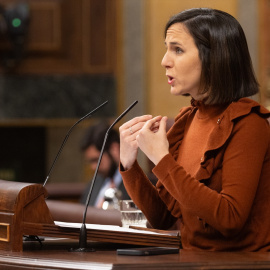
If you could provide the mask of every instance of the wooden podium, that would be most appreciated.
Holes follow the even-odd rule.
[[[23,235],[43,236],[61,238],[79,239],[81,223],[70,223],[54,221],[45,200],[47,196],[47,190],[40,184],[36,184],[22,183],[0,180],[0,250],[19,252],[23,250]],[[180,247],[180,237],[179,232],[171,231],[162,231],[144,228],[125,229],[118,226],[90,224],[86,224],[87,228],[87,240],[90,241],[127,244],[149,246],[157,246]]]
[[[40,184],[31,184],[0,180],[0,250],[13,251],[22,251],[24,230],[24,226],[25,222],[37,223],[54,224],[53,219],[47,206],[45,200],[47,193],[46,189]]]

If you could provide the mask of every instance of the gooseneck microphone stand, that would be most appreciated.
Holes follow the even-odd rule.
[[[55,158],[47,176],[43,185],[44,186],[45,186],[48,180],[56,162],[63,149],[64,146],[68,139],[71,132],[75,126],[88,117],[89,117],[102,107],[108,103],[108,101],[106,101],[100,105],[96,108],[84,116],[75,123],[69,130],[63,141],[59,150]]]
[[[96,250],[92,248],[87,248],[87,236],[86,219],[87,211],[91,196],[92,192],[96,179],[98,171],[103,154],[107,139],[109,133],[116,123],[120,121],[123,117],[126,114],[139,102],[136,100],[118,117],[108,129],[106,132],[103,143],[101,151],[99,157],[96,169],[94,174],[89,192],[87,198],[85,206],[85,210],[83,216],[82,225],[80,231],[79,244],[79,248],[75,249],[70,249],[70,251],[79,252],[91,252]]]

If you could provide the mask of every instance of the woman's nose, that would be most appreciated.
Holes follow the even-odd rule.
[[[172,61],[169,56],[168,53],[169,52],[166,52],[161,62],[161,65],[165,68],[172,67]]]

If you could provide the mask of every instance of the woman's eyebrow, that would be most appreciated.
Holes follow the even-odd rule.
[[[169,45],[173,45],[176,46],[174,45],[181,46],[182,46],[182,44],[178,42],[169,42]],[[164,43],[167,47],[167,43],[165,42]]]

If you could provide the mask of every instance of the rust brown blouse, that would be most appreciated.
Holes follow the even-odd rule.
[[[270,251],[270,128],[266,118],[270,116],[270,112],[251,99],[244,98],[223,108],[197,104],[182,109],[176,118],[175,123],[168,133],[168,138],[170,145],[170,154],[166,155],[155,167],[153,171],[159,180],[155,187],[149,181],[137,162],[129,170],[121,172],[126,188],[131,197],[146,215],[153,228],[169,229],[177,220],[180,224],[180,228],[183,248],[195,250],[213,250]]]

